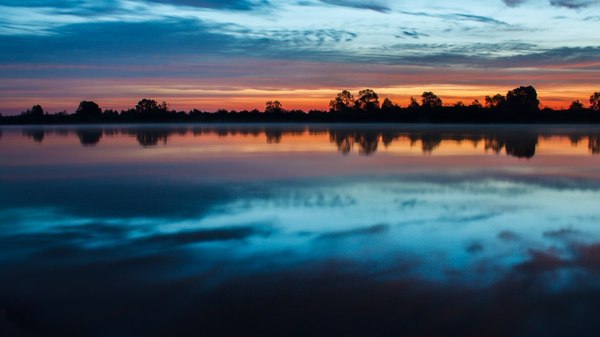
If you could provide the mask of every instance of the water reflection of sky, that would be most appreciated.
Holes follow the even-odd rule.
[[[600,233],[596,227],[600,219],[600,160],[591,145],[600,129],[575,127],[518,129],[453,127],[379,128],[325,127],[231,128],[204,128],[35,128],[37,139],[21,128],[4,128],[0,142],[0,267],[5,271],[0,278],[0,330],[17,335],[134,335],[237,335],[244,333],[263,335],[384,335],[403,333],[415,335],[536,335],[593,334],[600,309]],[[423,137],[442,140],[423,152]],[[90,130],[101,140],[91,144]],[[168,135],[154,144],[155,134]]]

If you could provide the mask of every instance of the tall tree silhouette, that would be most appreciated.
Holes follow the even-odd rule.
[[[508,92],[506,98],[506,102],[507,108],[511,110],[511,112],[516,111],[531,112],[539,110],[539,101],[537,97],[537,93],[534,87],[530,86],[526,87],[522,86],[512,90]]]
[[[29,109],[22,113],[24,115],[37,118],[42,117],[44,116],[45,112],[41,105],[33,105],[31,109]]]
[[[476,108],[478,109],[483,108],[483,106],[478,99],[474,99],[476,100],[473,100],[471,104],[468,106],[472,108]]]
[[[381,109],[384,111],[388,112],[393,110],[396,107],[394,103],[390,99],[386,97],[383,101],[381,105]]]
[[[136,104],[135,110],[140,116],[144,117],[153,118],[165,116],[168,112],[168,107],[166,102],[158,103],[154,100],[146,99],[142,99]]]
[[[272,101],[267,101],[265,104],[265,113],[280,113],[284,112],[283,106],[280,101],[276,100]]]
[[[359,91],[358,96],[355,102],[355,106],[359,109],[366,111],[373,111],[379,109],[379,99],[378,94],[371,89],[366,89]]]
[[[570,105],[569,110],[574,111],[580,111],[585,109],[583,103],[582,103],[578,100],[574,100]]]
[[[414,97],[410,97],[410,101],[408,107],[409,109],[413,109],[414,110],[420,108],[420,106],[418,102]]]
[[[594,110],[595,111],[600,111],[600,92],[596,92],[591,95],[589,100],[590,104],[590,109]]]
[[[351,110],[354,105],[354,96],[347,90],[343,90],[342,92],[338,93],[336,97],[329,102],[330,111],[337,112],[342,112]]]
[[[91,101],[83,101],[81,102],[80,102],[79,106],[76,111],[76,115],[80,116],[81,117],[101,117],[102,113],[102,111],[100,107],[95,102]]]
[[[505,96],[500,94],[497,94],[493,96],[485,96],[485,107],[491,109],[495,109],[502,108],[506,102],[506,98]]]
[[[441,98],[436,95],[432,92],[425,92],[421,95],[422,101],[422,107],[428,109],[441,108],[442,106],[442,102]]]

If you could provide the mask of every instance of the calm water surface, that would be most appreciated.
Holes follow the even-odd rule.
[[[557,336],[598,336],[600,327],[600,128],[575,126],[363,126],[291,125],[261,126],[217,125],[201,126],[4,127],[0,129],[0,336]]]

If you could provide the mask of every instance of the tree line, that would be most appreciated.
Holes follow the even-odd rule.
[[[257,110],[230,111],[222,109],[215,112],[207,112],[194,109],[187,112],[170,109],[168,103],[143,98],[131,109],[118,111],[111,109],[102,110],[98,104],[92,101],[82,101],[73,115],[66,112],[49,113],[40,105],[36,105],[16,116],[0,116],[0,122],[7,124],[131,122],[179,122],[183,121],[212,122],[238,121],[243,122],[406,122],[506,123],[515,122],[521,123],[532,122],[573,122],[596,123],[600,122],[600,91],[590,95],[588,107],[578,100],[572,102],[569,108],[565,110],[541,109],[536,90],[533,86],[521,86],[502,94],[485,97],[483,102],[476,100],[467,105],[460,101],[450,105],[444,105],[442,98],[430,91],[423,92],[419,99],[411,97],[408,105],[403,107],[386,97],[381,102],[378,94],[371,89],[360,90],[355,97],[349,90],[342,90],[329,102],[329,110],[311,110],[307,112],[300,110],[287,110],[279,100],[266,101],[264,111]]]

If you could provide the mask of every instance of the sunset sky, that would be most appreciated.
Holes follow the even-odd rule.
[[[280,1],[256,0],[0,0],[0,112],[6,115],[18,113],[38,103],[51,112],[62,110],[73,111],[81,100],[95,100],[103,108],[123,109],[134,106],[140,98],[164,100],[177,110],[196,108],[203,110],[263,108],[265,100],[280,99],[285,108],[326,109],[330,98],[342,89],[370,88],[406,107],[409,96],[418,96],[425,90],[435,91],[448,104],[462,99],[465,103],[522,85],[535,85],[543,106],[566,107],[574,98],[586,103],[589,95],[600,87],[600,0],[540,0],[418,1],[298,0]]]

